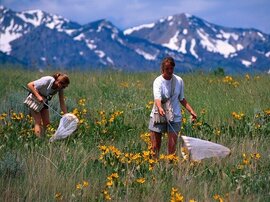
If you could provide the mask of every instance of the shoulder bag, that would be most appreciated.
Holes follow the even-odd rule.
[[[171,99],[173,95],[175,87],[175,79],[173,75],[171,83],[171,91],[170,98],[169,98],[165,100],[161,101],[162,105],[162,109],[163,108],[165,112],[165,116],[161,116],[159,113],[158,108],[155,103],[154,105],[154,124],[160,124],[167,123],[167,121],[172,122],[173,122],[174,117],[174,113],[173,111]]]
[[[44,107],[44,103],[39,101],[38,100],[34,94],[30,93],[24,101],[24,104],[29,108],[35,111],[36,112],[40,112],[43,107]]]

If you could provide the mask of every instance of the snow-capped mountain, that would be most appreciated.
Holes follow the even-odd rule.
[[[270,68],[270,36],[255,29],[243,29],[227,28],[212,24],[194,16],[183,14],[171,16],[148,24],[142,25],[128,29],[123,32],[110,22],[105,19],[93,22],[83,25],[71,21],[60,16],[51,14],[38,10],[30,11],[16,12],[2,6],[0,6],[0,65],[13,60],[15,64],[21,63],[23,66],[32,67],[43,68],[47,66],[59,68],[78,68],[82,69],[95,68],[112,68],[130,71],[150,71],[159,69],[160,62],[165,55],[170,55],[175,58],[177,65],[177,71],[185,72],[199,69],[209,71],[221,66],[227,72],[243,72],[250,71],[267,72]]]
[[[105,20],[101,20],[84,25],[83,26],[76,23],[55,15],[51,15],[41,11],[33,11],[15,12],[0,6],[2,15],[0,22],[2,26],[1,33],[1,42],[0,51],[4,52],[5,54],[16,58],[28,66],[40,67],[45,66],[68,68],[72,67],[77,68],[87,68],[96,67],[100,68],[107,67],[130,70],[151,70],[155,68],[161,58],[167,53],[174,52],[169,49],[161,46],[153,44],[143,39],[138,39],[129,36],[125,36],[122,31],[111,23]]]
[[[79,29],[80,25],[74,22],[72,22],[60,16],[56,15],[52,15],[44,12],[40,10],[33,10],[21,12],[16,12],[4,7],[5,6],[0,6],[0,31],[1,37],[0,50],[8,54],[10,53],[11,49],[10,42],[30,32],[37,27],[44,25],[51,29],[55,29],[60,32],[64,32],[71,35],[73,31]]]
[[[258,30],[252,29],[228,28],[216,25],[213,24],[191,15],[187,14],[180,14],[178,15],[171,16],[159,20],[155,22],[130,28],[124,31],[125,35],[143,38],[152,42],[169,48],[185,55],[190,55],[201,64],[208,66],[210,65],[206,61],[216,64],[220,61],[224,64],[228,63],[230,61],[238,67],[255,68],[260,68],[267,71],[270,67],[270,35],[265,34]]]

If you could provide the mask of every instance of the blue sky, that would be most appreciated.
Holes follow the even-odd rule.
[[[187,13],[194,15],[212,23],[228,27],[243,28],[256,28],[270,35],[270,0],[1,0],[0,4],[16,11],[20,11],[38,9],[54,14],[58,14],[66,18],[79,23],[84,24],[101,19],[106,19],[110,21],[116,26],[121,29],[125,29],[137,25],[153,22],[163,17],[166,17],[170,15],[182,13]]]

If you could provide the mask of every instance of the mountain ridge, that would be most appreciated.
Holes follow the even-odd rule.
[[[122,30],[106,19],[102,19],[82,25],[62,17],[58,15],[50,14],[40,10],[35,10],[19,12],[0,6],[0,38],[1,36],[0,50],[2,54],[0,58],[0,64],[7,60],[2,59],[4,56],[9,57],[8,61],[13,58],[27,66],[38,66],[43,69],[48,65],[52,67],[71,68],[85,69],[92,68],[111,68],[123,71],[152,71],[157,69],[163,57],[170,55],[175,58],[179,72],[185,72],[201,70],[208,72],[220,67],[229,73],[261,72],[265,73],[269,72],[270,66],[270,35],[264,33],[256,29],[230,28],[213,24],[195,16],[186,13],[178,14],[162,18],[154,22],[145,24]]]

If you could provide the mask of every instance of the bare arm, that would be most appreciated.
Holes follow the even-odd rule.
[[[163,116],[165,115],[165,112],[163,108],[162,107],[161,100],[159,99],[155,99],[155,103],[158,109],[160,115]]]
[[[44,100],[44,99],[39,93],[37,89],[35,88],[33,80],[31,83],[30,81],[27,85],[28,89],[30,89],[30,90],[35,96],[38,100],[38,101],[43,102]]]
[[[58,96],[59,94],[59,97],[60,107],[64,114],[68,113],[67,112],[67,108],[65,104],[64,98],[64,94],[63,91],[59,91]]]
[[[192,108],[185,98],[181,101],[179,102],[188,110],[192,117],[192,121],[193,121],[197,118],[197,114],[196,113]]]

